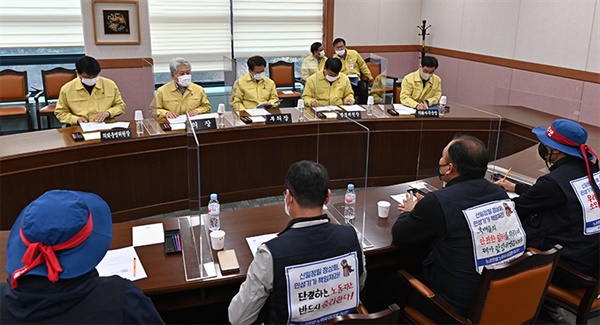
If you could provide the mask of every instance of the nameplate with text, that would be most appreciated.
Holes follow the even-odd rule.
[[[361,119],[362,116],[360,111],[351,111],[347,112],[339,112],[338,115],[338,119],[347,119],[345,118],[352,119]]]
[[[416,110],[415,117],[420,118],[418,117],[424,118],[435,117],[439,117],[439,111],[437,110]]]
[[[132,133],[130,129],[113,129],[115,130],[101,131],[100,134],[100,140],[103,141],[110,141],[115,140],[128,139],[132,138]]]
[[[286,113],[288,114],[274,114],[265,116],[266,120],[265,121],[266,124],[281,124],[292,123],[291,113]]]
[[[215,118],[207,118],[209,119],[192,120],[191,123],[194,130],[200,130],[217,129],[217,125],[216,120]]]

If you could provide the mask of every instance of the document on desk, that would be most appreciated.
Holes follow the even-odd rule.
[[[164,243],[164,229],[162,223],[151,224],[132,227],[132,241],[134,247],[141,246]]]
[[[117,275],[123,278],[133,281],[148,277],[139,257],[133,246],[123,248],[119,249],[109,250],[104,257],[96,267],[97,270],[100,276],[106,277],[108,276]]]
[[[83,132],[92,132],[96,131],[109,130],[115,128],[128,128],[130,123],[128,122],[117,122],[113,123],[97,122],[88,122],[84,123],[80,123],[80,126]]]
[[[187,115],[179,115],[178,117],[174,118],[167,118],[169,124],[173,124],[184,123],[187,121]]]
[[[340,108],[336,106],[323,106],[321,107],[315,107],[313,108],[315,112],[327,112],[336,111],[340,110]]]
[[[367,111],[364,108],[358,105],[341,105],[341,108],[348,112],[355,111]]]
[[[246,238],[247,242],[254,257],[255,255],[257,250],[260,245],[276,237],[277,237],[277,233],[271,233],[273,234],[268,234],[250,237]]]
[[[401,115],[412,115],[416,114],[416,109],[402,105],[403,104],[393,104],[395,110]]]
[[[216,113],[208,113],[204,114],[200,114],[193,116],[190,117],[190,120],[194,120],[207,119],[213,118],[217,119],[218,118],[218,114]]]
[[[96,132],[82,133],[86,141],[89,140],[99,140],[100,138],[100,131]]]
[[[246,110],[247,113],[251,116],[261,116],[270,115],[272,114],[268,111],[262,108],[258,108],[254,109]]]

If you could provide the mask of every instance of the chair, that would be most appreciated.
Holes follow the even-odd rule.
[[[390,96],[393,100],[396,93],[396,85],[398,78],[396,77],[385,75],[386,82],[382,82],[384,86],[383,89],[379,90],[381,92],[385,92],[386,96]],[[365,59],[365,62],[370,71],[375,80],[381,73],[381,62],[377,59],[373,59],[369,57]],[[387,86],[387,80],[392,80],[392,86]],[[372,88],[370,92],[374,90],[373,89]]]
[[[28,92],[27,71],[16,71],[10,69],[0,70],[0,103],[12,103],[14,104],[0,107],[0,119],[26,118],[29,131],[32,131],[32,121],[30,117],[30,109],[29,102],[30,92]]]
[[[358,313],[341,315],[333,318],[323,324],[394,324],[398,324],[398,320],[400,313],[400,308],[395,304],[391,304],[387,309],[371,314],[370,315],[366,309],[363,305],[359,305],[357,309]]]
[[[600,272],[595,272],[595,277],[583,274],[565,263],[559,262],[556,272],[563,273],[577,280],[585,287],[581,289],[567,289],[554,284],[550,284],[546,297],[547,301],[552,302],[568,310],[576,315],[576,324],[586,324],[589,318],[600,315]]]
[[[38,129],[42,129],[41,122],[41,117],[45,116],[48,128],[50,125],[50,117],[54,116],[54,114],[56,103],[50,103],[50,101],[58,99],[60,92],[62,86],[77,77],[76,71],[59,67],[49,70],[41,70],[42,76],[43,90],[35,95],[37,117]],[[43,94],[44,98],[44,106],[40,109],[40,98]]]
[[[398,271],[399,275],[411,288],[416,290],[427,299],[438,310],[454,322],[462,324],[513,324],[534,323],[537,317],[559,257],[560,245],[556,245],[552,249],[542,252],[530,248],[521,256],[504,264],[498,265],[491,269],[484,269],[476,296],[468,318],[464,317],[456,312],[448,303],[439,297],[429,288],[405,270]],[[403,316],[410,322],[417,324],[430,324],[434,322],[409,305],[401,310]]]
[[[285,93],[278,89],[278,96],[282,101],[287,100],[292,100],[295,107],[297,100],[301,98],[301,93],[296,91],[294,72],[294,63],[292,62],[279,61],[275,63],[269,63],[269,75],[271,79],[275,82],[276,88],[285,87],[291,87],[292,93]]]

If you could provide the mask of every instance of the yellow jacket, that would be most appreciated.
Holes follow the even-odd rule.
[[[191,82],[182,95],[174,81],[172,81],[160,87],[156,92],[155,98],[157,114],[157,118],[164,117],[169,111],[181,115],[185,114],[189,111],[196,110],[199,114],[211,112],[211,105],[207,98],[205,91],[202,87]]]
[[[309,77],[319,71],[323,70],[325,62],[328,58],[324,55],[318,62],[316,58],[312,54],[303,59],[301,69],[301,78],[306,81]]]
[[[359,79],[364,80],[372,80],[373,78],[369,69],[364,60],[356,50],[346,49],[346,55],[344,59],[343,59],[335,53],[333,57],[342,60],[342,68],[340,72],[349,75],[355,74],[359,76]]]
[[[407,75],[403,78],[400,98],[403,105],[414,108],[420,103],[426,100],[429,102],[429,106],[436,105],[438,104],[442,93],[441,84],[441,78],[435,74],[430,77],[424,88],[420,73],[420,69]]]
[[[233,86],[230,103],[234,110],[243,110],[256,108],[259,103],[268,102],[266,101],[273,103],[278,100],[277,92],[274,81],[265,76],[257,83],[248,73],[236,81]],[[278,105],[274,105],[275,108]]]
[[[122,99],[120,92],[113,81],[104,77],[100,77],[93,89],[91,94],[85,89],[79,77],[63,85],[61,89],[58,101],[56,105],[55,114],[59,121],[64,124],[77,125],[77,121],[79,117],[85,117],[89,122],[93,121],[98,112],[108,111],[110,115],[104,122],[115,122],[115,117],[124,113],[125,108],[125,104]]]
[[[314,74],[307,79],[302,96],[303,101],[307,107],[311,105],[312,100],[317,99],[319,106],[340,105],[344,105],[345,101],[350,98],[354,103],[354,94],[348,77],[341,72],[338,79],[331,83],[326,79],[323,70],[322,70],[315,74]]]

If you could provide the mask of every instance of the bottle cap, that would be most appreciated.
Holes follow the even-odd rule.
[[[210,196],[210,199],[213,200],[217,200],[218,196],[216,193],[212,193]]]
[[[304,101],[301,99],[298,100],[297,108],[304,108]]]
[[[445,104],[447,103],[447,99],[446,96],[441,96],[439,103],[441,104]]]
[[[367,104],[369,105],[373,105],[374,104],[374,100],[373,96],[368,96]]]
[[[218,108],[217,112],[220,113],[224,113],[225,111],[225,105],[222,103],[221,102],[218,106]]]
[[[348,184],[348,187],[347,185],[348,190],[354,190],[354,184]]]
[[[135,111],[134,119],[137,121],[145,119],[143,117],[143,115],[142,110],[136,110]]]

